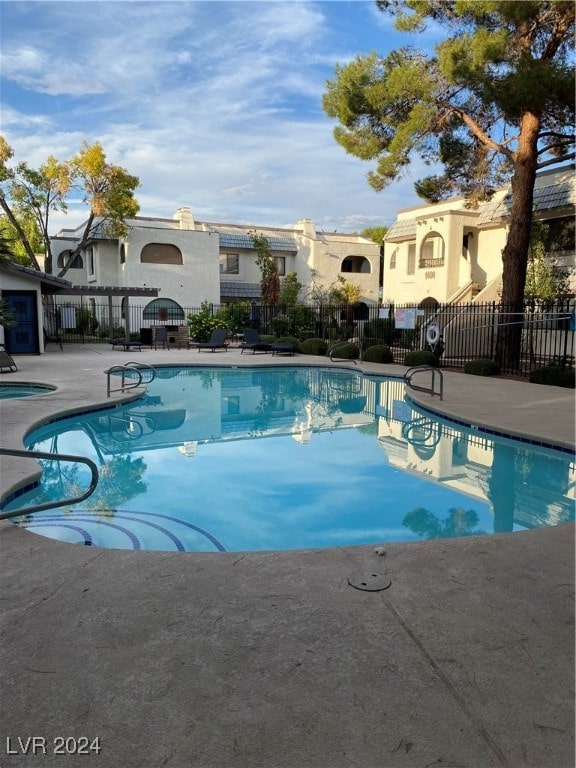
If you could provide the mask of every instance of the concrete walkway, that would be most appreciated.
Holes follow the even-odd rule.
[[[574,763],[574,526],[479,538],[386,545],[386,557],[377,557],[372,546],[290,552],[194,554],[100,550],[43,539],[5,522],[0,525],[2,623],[0,634],[0,765],[123,768],[484,768],[495,766],[570,768]],[[56,393],[20,401],[4,401],[0,407],[2,446],[21,447],[24,433],[50,415],[107,401],[103,371],[111,364],[129,360],[245,365],[272,363],[270,356],[169,350],[124,353],[97,346],[76,346],[37,357],[17,357],[19,373],[0,375],[0,380],[56,383]],[[443,403],[419,392],[418,400],[457,418],[567,446],[574,446],[574,392],[569,390],[446,373]],[[36,464],[3,458],[0,485],[2,496],[29,481]],[[348,581],[375,575],[393,582],[385,591],[367,592],[352,588]],[[57,737],[87,738],[89,755],[55,754],[59,746],[76,752],[85,742],[60,742]],[[315,357],[274,358],[274,365],[314,363]],[[361,364],[357,368],[381,372],[384,367]],[[399,366],[386,366],[386,371],[403,373]]]

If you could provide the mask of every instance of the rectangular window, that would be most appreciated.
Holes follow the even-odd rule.
[[[277,270],[279,276],[284,276],[285,274],[285,257],[275,257],[275,259]]]
[[[87,252],[88,258],[88,275],[94,278],[95,274],[95,265],[94,248],[90,247]]]
[[[220,274],[239,274],[239,258],[238,254],[220,254]]]
[[[416,243],[410,243],[408,247],[407,273],[407,275],[415,275],[416,253]]]

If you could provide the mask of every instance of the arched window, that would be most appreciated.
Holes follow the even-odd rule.
[[[169,299],[153,299],[143,310],[143,320],[180,322],[185,319],[184,311],[178,303]]]
[[[172,264],[183,265],[183,260],[182,254],[179,248],[171,244],[155,243],[149,243],[142,249],[140,257],[141,263]]]
[[[369,260],[362,256],[347,256],[342,262],[340,271],[347,273],[358,273],[371,274],[371,265]]]
[[[57,260],[57,264],[58,268],[63,268],[67,264],[70,257],[73,252],[72,250],[66,250],[61,252],[58,256]],[[83,260],[80,254],[77,254],[74,259],[72,263],[70,268],[75,269],[83,269]]]

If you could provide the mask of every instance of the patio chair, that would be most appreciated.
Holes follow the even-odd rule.
[[[228,334],[228,330],[220,328],[212,331],[210,339],[208,342],[202,342],[198,343],[198,351],[209,349],[213,352],[217,349],[222,349],[227,350],[228,344],[225,342]]]
[[[240,346],[242,355],[245,350],[252,350],[253,355],[256,351],[266,352],[270,352],[272,348],[270,343],[262,341],[257,330],[248,328],[243,330],[244,341]]]
[[[43,329],[44,343],[45,349],[49,343],[54,343],[59,345],[62,352],[63,350],[63,342],[61,334],[57,331],[51,334],[46,328]]]
[[[169,348],[168,335],[167,328],[164,326],[155,326],[152,328],[153,334],[152,345],[150,346],[154,349],[157,349],[157,345],[161,343],[163,349]]]
[[[0,372],[7,368],[10,372],[15,372],[18,370],[16,364],[13,359],[9,353],[2,349],[0,351]]]

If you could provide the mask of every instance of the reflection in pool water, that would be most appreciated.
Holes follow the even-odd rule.
[[[359,372],[309,367],[263,368],[181,368],[161,369],[142,399],[121,407],[56,421],[33,432],[28,448],[86,455],[99,463],[100,481],[95,493],[80,506],[49,511],[15,519],[16,523],[40,534],[68,541],[107,547],[168,550],[230,551],[308,548],[473,535],[557,525],[574,517],[574,460],[567,453],[498,437],[432,417],[405,399],[401,380],[362,376]],[[14,502],[19,506],[62,496],[85,486],[84,468],[45,461],[42,486]]]

